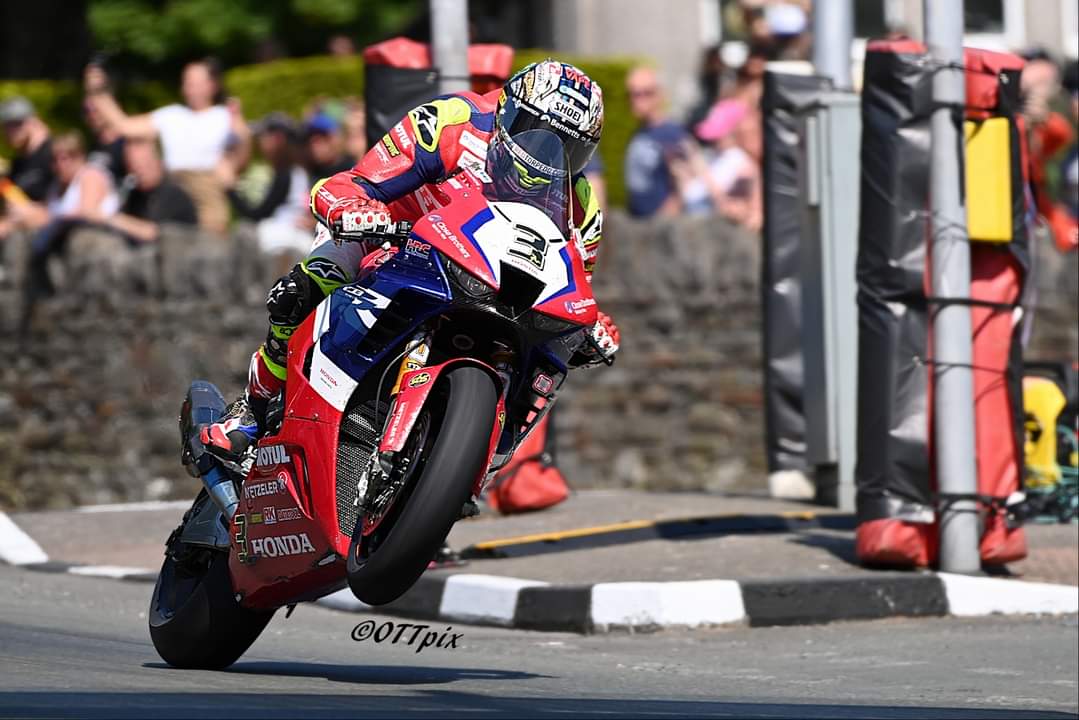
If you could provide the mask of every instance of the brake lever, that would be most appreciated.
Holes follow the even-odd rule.
[[[332,232],[334,237],[340,242],[376,242],[380,244],[388,242],[395,246],[408,238],[412,229],[412,223],[405,221],[400,221],[394,224],[394,228],[386,232],[371,232],[367,231],[357,232],[346,232],[342,230],[340,221],[336,221]]]
[[[613,365],[615,360],[615,355],[607,356],[602,350],[602,349],[590,333],[586,333],[585,337],[588,344],[595,352],[602,362],[609,367]]]

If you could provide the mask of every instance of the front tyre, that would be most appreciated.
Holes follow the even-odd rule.
[[[168,553],[157,580],[149,608],[149,629],[153,645],[162,659],[174,667],[194,669],[222,669],[232,664],[249,648],[273,616],[274,611],[258,611],[244,608],[236,601],[232,588],[226,552],[177,542]]]
[[[443,418],[434,424],[438,429],[411,488],[406,488],[397,502],[403,506],[391,510],[392,525],[381,542],[368,553],[361,535],[362,517],[353,533],[347,564],[349,586],[358,600],[371,605],[381,605],[397,599],[411,587],[425,570],[458,518],[463,504],[471,498],[473,484],[486,468],[490,440],[498,399],[495,383],[486,371],[474,366],[465,365],[449,370],[439,384],[445,382],[448,389]]]

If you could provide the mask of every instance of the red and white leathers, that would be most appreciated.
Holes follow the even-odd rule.
[[[482,95],[470,92],[444,96],[412,110],[373,147],[354,168],[317,182],[312,190],[311,209],[320,222],[314,247],[307,258],[276,284],[269,294],[270,330],[266,342],[252,360],[248,397],[269,398],[281,389],[285,376],[285,356],[288,337],[326,295],[355,278],[364,257],[375,248],[363,243],[335,243],[328,228],[340,221],[347,230],[377,230],[392,221],[415,221],[439,206],[429,187],[464,167],[483,177],[488,144],[495,128],[495,113],[501,89]],[[587,179],[582,174],[573,178],[572,220],[580,232],[580,249],[590,281],[601,235],[602,215]],[[598,323],[595,336],[605,356],[617,350],[617,330],[607,317],[606,323]]]

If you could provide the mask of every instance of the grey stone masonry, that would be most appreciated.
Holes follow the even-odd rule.
[[[13,237],[1,245],[4,272],[0,293],[0,509],[32,509],[117,501],[190,497],[198,485],[180,467],[176,418],[188,382],[197,377],[215,382],[228,397],[242,387],[250,355],[265,335],[265,291],[296,259],[259,255],[249,228],[224,239],[168,230],[158,245],[133,249],[109,234],[87,229],[72,234],[67,252],[51,269],[61,291],[37,306],[25,338],[17,333],[28,238]],[[600,305],[621,327],[622,348],[614,365],[571,373],[556,411],[557,460],[574,488],[617,487],[659,490],[745,491],[763,489],[764,476],[758,237],[711,217],[636,222],[616,211],[608,214],[593,288]],[[1047,241],[1038,240],[1033,332],[1027,358],[1074,359],[1079,353],[1076,255],[1060,255]]]

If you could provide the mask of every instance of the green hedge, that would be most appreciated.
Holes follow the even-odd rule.
[[[299,118],[313,100],[322,97],[363,96],[363,61],[358,57],[345,57],[316,56],[305,58],[279,60],[255,65],[239,66],[227,71],[224,78],[227,92],[241,100],[245,116],[252,121],[272,111],[282,111]]]
[[[314,100],[324,97],[363,96],[363,63],[359,57],[342,58],[318,56],[234,67],[225,73],[226,90],[241,100],[245,114],[251,121],[276,109],[299,117]],[[610,204],[624,205],[623,160],[625,148],[636,125],[630,115],[624,80],[634,61],[628,58],[598,60],[560,55],[559,59],[579,66],[601,85],[604,91],[606,116],[603,138],[599,150],[604,164]],[[33,102],[40,115],[54,128],[65,129],[81,126],[80,89],[74,81],[0,81],[0,99],[15,95],[24,95]],[[121,91],[120,101],[128,112],[141,112],[175,100],[175,90],[155,84],[144,84]],[[522,50],[516,53],[515,70],[552,54],[542,50]],[[0,140],[0,154],[10,154]]]

